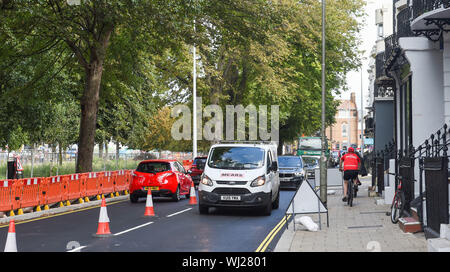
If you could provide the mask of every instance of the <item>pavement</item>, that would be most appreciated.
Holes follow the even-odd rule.
[[[423,232],[414,234],[408,233],[404,233],[397,224],[392,224],[390,217],[385,214],[390,210],[390,205],[377,205],[376,201],[380,197],[368,197],[368,189],[371,184],[371,177],[365,177],[361,180],[362,184],[359,188],[358,196],[354,200],[352,208],[342,201],[343,192],[341,187],[328,188],[329,191],[333,190],[336,194],[327,196],[329,216],[329,227],[327,227],[326,214],[321,214],[321,229],[316,232],[308,231],[304,226],[297,222],[294,229],[294,220],[290,220],[288,227],[281,236],[273,252],[427,252],[427,242]],[[319,218],[317,214],[313,215],[309,214],[312,220],[318,224]],[[297,218],[306,215],[296,215]]]

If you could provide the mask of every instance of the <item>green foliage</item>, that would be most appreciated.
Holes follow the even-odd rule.
[[[160,141],[161,136],[169,138],[165,127],[172,121],[162,112],[167,111],[164,107],[180,103],[192,104],[192,44],[196,45],[199,55],[198,95],[203,97],[203,104],[234,105],[280,105],[280,137],[282,141],[292,140],[302,133],[311,134],[319,130],[321,119],[321,12],[320,1],[312,0],[297,1],[291,0],[270,1],[264,0],[140,0],[98,0],[84,1],[78,6],[69,6],[65,0],[33,0],[11,1],[0,1],[0,127],[0,146],[16,147],[26,143],[48,143],[65,147],[82,141],[82,135],[101,143],[113,140],[134,149],[160,149],[189,150],[191,142]],[[359,26],[356,20],[362,16],[364,0],[327,0],[326,80],[327,84],[327,124],[333,123],[337,104],[332,95],[345,88],[345,77],[347,72],[359,66],[358,38]],[[91,126],[81,120],[87,116],[96,123]],[[202,141],[199,146],[206,149],[210,143]]]

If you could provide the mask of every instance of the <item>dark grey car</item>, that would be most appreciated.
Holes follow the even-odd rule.
[[[278,158],[279,172],[280,188],[285,189],[289,188],[290,189],[296,189],[300,184],[305,177],[305,172],[303,168],[303,161],[301,157],[292,155],[290,156],[279,156]]]

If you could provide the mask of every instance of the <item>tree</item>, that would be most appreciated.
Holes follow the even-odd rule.
[[[62,0],[26,1],[14,2],[13,9],[5,12],[8,17],[7,23],[10,29],[26,29],[15,35],[29,41],[29,45],[35,47],[39,45],[38,51],[47,51],[57,47],[62,47],[65,52],[69,52],[68,57],[77,62],[82,71],[83,88],[79,101],[81,110],[79,140],[79,150],[76,171],[80,172],[91,171],[98,108],[100,99],[100,90],[104,68],[111,61],[118,61],[119,55],[113,60],[107,58],[108,48],[124,35],[130,37],[133,41],[122,48],[122,52],[140,50],[147,50],[157,55],[163,48],[171,48],[177,50],[179,38],[190,37],[190,19],[185,15],[189,14],[189,5],[184,5],[186,1],[171,0],[167,1],[103,1],[99,0],[91,1],[84,1],[78,6],[71,6]]]
[[[199,26],[206,26],[210,41],[199,46],[201,57],[201,85],[200,92],[206,103],[224,105],[280,105],[280,142],[290,141],[303,134],[314,134],[320,127],[321,115],[321,7],[318,1],[287,1],[236,1],[226,13],[221,12],[225,3],[210,2],[205,17],[198,21]],[[327,23],[327,77],[326,118],[327,124],[333,123],[337,105],[334,96],[335,90],[345,89],[345,76],[347,72],[359,66],[358,37],[359,26],[357,18],[362,16],[363,1],[353,1],[335,0],[328,2]]]

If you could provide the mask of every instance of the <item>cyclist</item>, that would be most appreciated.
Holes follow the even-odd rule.
[[[352,179],[355,184],[357,184],[359,170],[361,166],[361,160],[358,155],[354,153],[354,148],[350,147],[349,146],[348,151],[345,155],[341,157],[339,170],[344,172],[344,196],[342,200],[343,202],[347,201],[347,185],[349,180]]]

